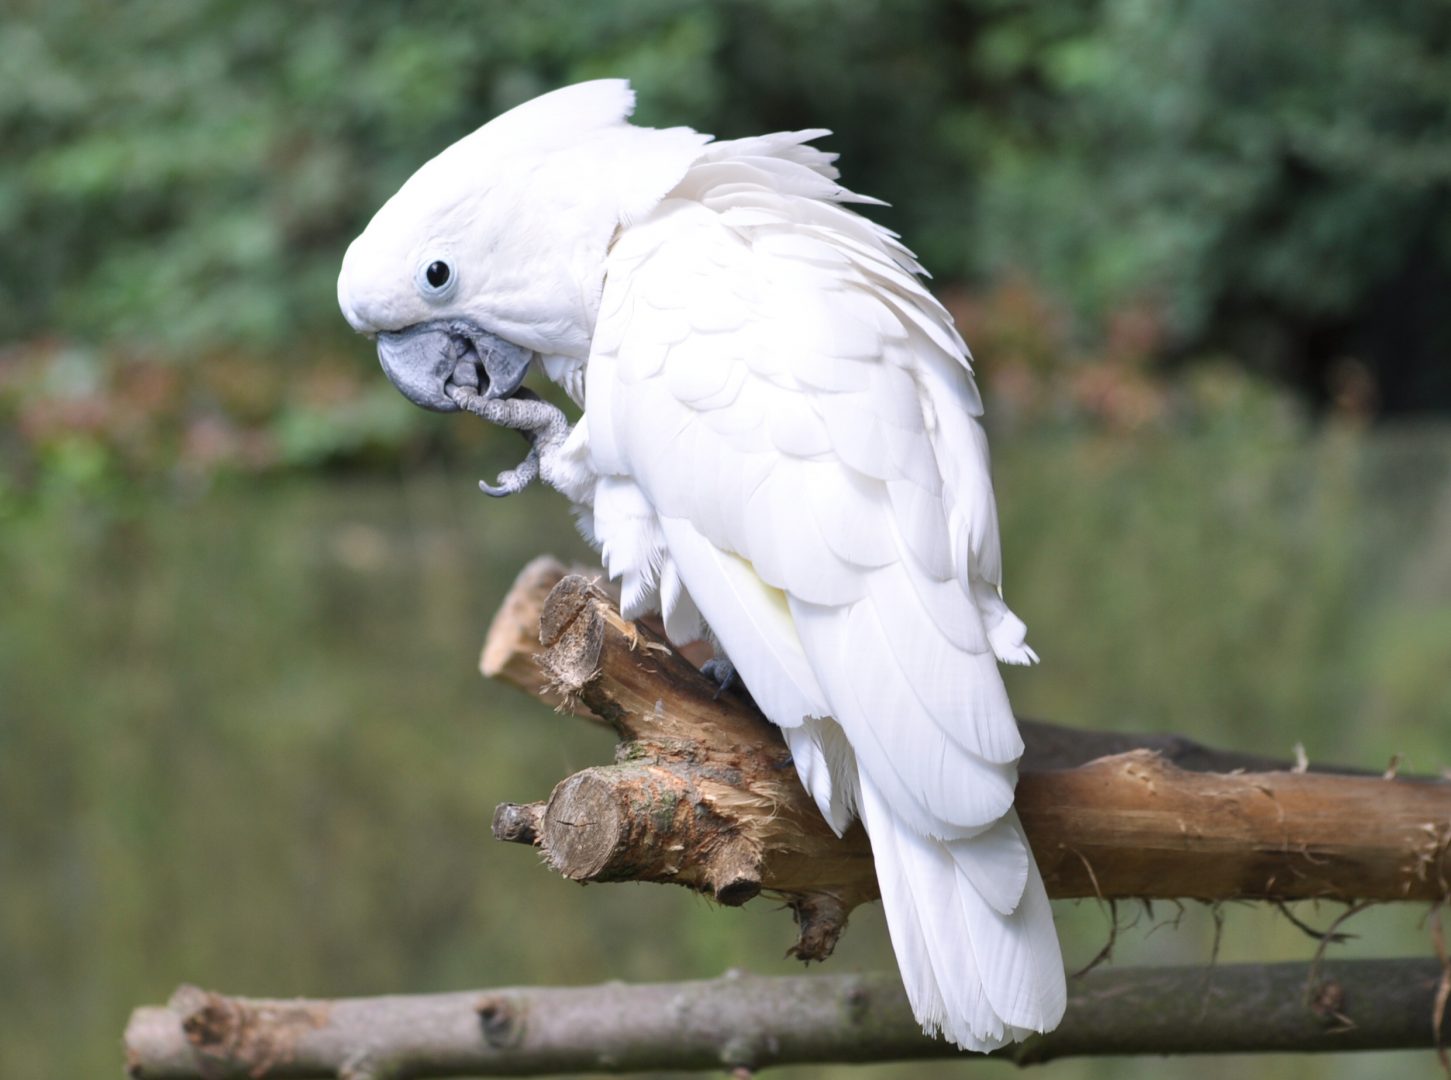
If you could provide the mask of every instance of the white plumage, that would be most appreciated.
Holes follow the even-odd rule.
[[[981,410],[967,351],[944,308],[922,287],[919,265],[892,234],[845,207],[864,200],[838,185],[832,156],[806,144],[826,132],[808,131],[713,143],[683,128],[659,133],[626,124],[633,99],[624,83],[607,81],[563,89],[506,114],[423,167],[350,249],[338,293],[355,328],[374,333],[459,314],[541,355],[547,372],[581,398],[585,412],[562,450],[544,462],[546,476],[579,504],[582,525],[621,587],[627,617],[659,610],[677,642],[712,633],[767,716],[784,730],[803,782],[835,829],[860,815],[871,837],[891,936],[911,1003],[924,1028],[979,1051],[1057,1025],[1065,1004],[1064,975],[1049,904],[1011,802],[1022,745],[996,663],[1033,661],[1023,625],[1000,598],[1001,558]],[[413,297],[414,262],[445,245],[458,261],[459,295],[443,310]]]

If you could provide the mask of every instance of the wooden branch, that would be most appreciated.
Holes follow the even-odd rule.
[[[865,1062],[973,1056],[919,1033],[896,974],[772,977],[733,974],[711,981],[574,988],[525,988],[337,1000],[267,1000],[235,998],[183,986],[166,1006],[136,1009],[124,1034],[128,1069],[133,1080],[194,1080],[336,1077],[342,1080],[392,1080],[396,1078],[758,1068],[804,1062]],[[1021,1064],[1089,1055],[1346,1051],[1432,1047],[1434,1010],[1442,969],[1435,960],[1359,960],[1331,963],[1316,973],[1299,964],[1099,970],[1071,982],[1067,1015],[1059,1029],[998,1053]]]
[[[620,737],[616,764],[586,769],[562,781],[544,803],[501,805],[493,824],[496,838],[538,845],[553,869],[576,882],[642,880],[682,884],[734,905],[767,890],[792,906],[801,928],[795,954],[817,960],[829,955],[852,907],[877,895],[869,845],[859,826],[837,839],[801,787],[779,734],[741,693],[717,694],[714,684],[650,628],[624,620],[606,593],[590,579],[543,560],[526,568],[489,635],[481,669],[612,727]],[[1266,760],[1210,750],[1178,738],[1098,758],[1103,748],[1123,750],[1125,736],[1078,733],[1036,722],[1024,725],[1029,751],[1017,791],[1018,808],[1051,897],[1240,899],[1441,900],[1451,893],[1451,784],[1263,769]],[[1256,771],[1193,772],[1175,763],[1176,758],[1199,767]]]
[[[555,686],[537,658],[541,655],[540,622],[549,593],[567,576],[581,576],[617,604],[615,592],[597,567],[567,566],[547,554],[530,561],[517,577],[490,626],[480,660],[480,672],[532,695],[538,695],[559,709],[598,723],[607,723],[576,699],[571,700]],[[1020,716],[1018,721],[1027,748],[1021,764],[1023,771],[1037,772],[1069,768],[1100,758],[1136,750],[1151,750],[1184,769],[1203,772],[1274,771],[1291,770],[1296,764],[1288,759],[1208,747],[1178,734],[1107,732],[1075,729]],[[1315,764],[1310,771],[1347,775],[1380,776],[1384,770]],[[701,644],[678,650],[695,668],[710,657],[710,650]],[[640,622],[660,639],[664,632],[655,619]]]

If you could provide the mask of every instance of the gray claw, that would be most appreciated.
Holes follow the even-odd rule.
[[[738,695],[757,708],[754,698],[742,679],[733,663],[725,655],[719,655],[701,665],[701,672],[716,684],[716,689],[712,697],[717,700],[725,693],[730,692]]]
[[[532,449],[518,467],[499,474],[497,485],[491,485],[485,480],[479,481],[480,491],[493,497],[502,497],[518,493],[527,487],[538,478],[540,468],[538,452]]]

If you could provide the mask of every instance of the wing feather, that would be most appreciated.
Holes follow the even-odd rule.
[[[814,672],[808,663],[782,594],[766,585],[746,561],[735,555],[727,554],[705,539],[684,518],[660,518],[661,528],[680,573],[701,615],[721,641],[750,639],[772,642],[772,649],[742,650],[733,660],[761,709],[782,727],[796,727],[807,717],[825,717],[831,714]]]
[[[747,498],[743,508],[747,551],[761,580],[807,602],[832,606],[847,606],[860,598],[866,586],[860,574],[833,553],[811,511],[811,502],[802,499],[799,463],[780,459]],[[782,535],[790,539],[781,543]]]
[[[890,519],[889,497],[885,485],[854,470],[840,468],[834,461],[812,462],[804,484],[806,497],[827,543],[839,558],[856,567],[875,568],[895,564],[901,555]],[[876,578],[868,578],[869,587]]]

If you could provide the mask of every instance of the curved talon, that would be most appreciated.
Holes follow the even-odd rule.
[[[519,466],[501,473],[497,479],[497,485],[491,485],[485,480],[479,481],[480,491],[492,497],[503,497],[518,493],[526,488],[539,477],[540,465],[537,450],[532,449]]]

